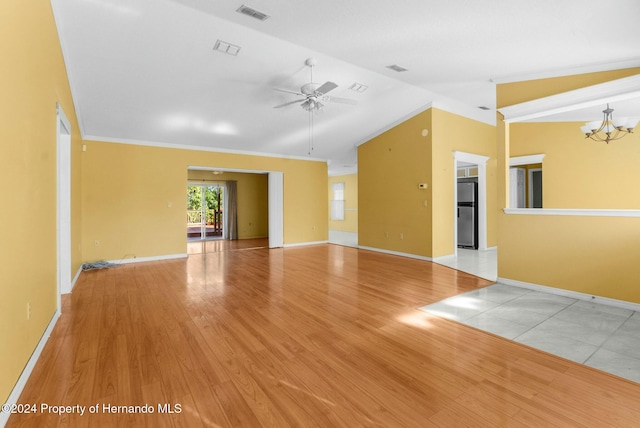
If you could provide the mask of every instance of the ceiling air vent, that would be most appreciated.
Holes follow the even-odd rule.
[[[221,40],[217,40],[215,44],[213,49],[233,56],[237,56],[240,50],[240,47],[223,41]]]
[[[350,90],[361,93],[366,91],[368,88],[368,86],[360,83],[354,82],[349,88]]]
[[[407,71],[407,69],[396,64],[392,64],[394,65],[389,65],[385,67],[388,68],[397,72],[402,72]]]
[[[267,14],[260,12],[254,9],[244,5],[241,5],[236,11],[239,13],[244,14],[253,18],[257,19],[261,21],[264,21],[270,17]]]

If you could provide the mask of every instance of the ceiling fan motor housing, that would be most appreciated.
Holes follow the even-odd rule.
[[[301,87],[301,92],[306,95],[314,95],[319,85],[315,83],[307,83]]]

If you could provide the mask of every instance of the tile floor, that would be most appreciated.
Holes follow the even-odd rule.
[[[640,383],[640,312],[507,285],[496,283],[488,287],[459,295],[421,308],[428,313],[450,319],[562,357]]]
[[[438,258],[433,262],[465,272],[473,274],[480,277],[494,281],[497,279],[497,248],[485,250],[472,250],[459,248],[457,256],[449,256]]]
[[[640,313],[629,310],[497,283],[488,287],[460,295],[426,306],[422,310],[438,316],[446,317],[462,323],[518,342],[619,376],[640,383]],[[485,251],[458,249],[457,256],[439,258],[433,262],[494,281],[497,281],[497,250],[493,248]],[[341,233],[330,234],[329,242],[357,247],[357,234],[352,235]]]

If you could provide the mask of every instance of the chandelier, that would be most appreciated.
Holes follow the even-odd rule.
[[[586,136],[586,137],[596,141],[603,141],[608,144],[610,141],[620,139],[633,131],[633,128],[638,124],[638,119],[626,117],[614,119],[612,114],[614,110],[609,107],[609,103],[603,113],[603,120],[587,122],[581,129]]]

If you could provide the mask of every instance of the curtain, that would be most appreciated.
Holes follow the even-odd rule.
[[[237,208],[237,181],[226,181],[226,200],[224,205],[225,209],[226,217],[225,219],[226,223],[227,238],[230,240],[238,240]]]

